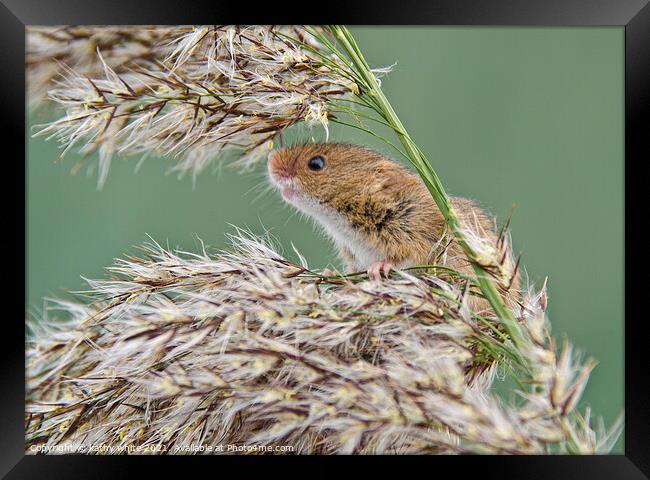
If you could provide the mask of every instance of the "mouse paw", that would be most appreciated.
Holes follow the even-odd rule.
[[[371,280],[380,281],[382,277],[382,273],[387,278],[389,277],[390,271],[394,269],[395,265],[389,262],[385,261],[381,261],[372,263],[367,271],[368,276]]]
[[[336,276],[340,276],[342,274],[337,271],[332,269],[326,268],[321,272],[321,276],[326,277]]]

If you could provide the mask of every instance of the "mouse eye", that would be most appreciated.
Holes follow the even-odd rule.
[[[322,170],[325,166],[325,159],[321,156],[313,156],[308,162],[308,166],[310,170],[317,171]]]

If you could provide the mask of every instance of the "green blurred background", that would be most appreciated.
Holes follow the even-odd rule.
[[[512,228],[515,249],[522,252],[527,273],[536,283],[549,276],[549,314],[556,338],[566,335],[581,351],[600,360],[582,400],[610,424],[623,410],[624,271],[623,262],[624,75],[623,70],[624,30],[620,27],[571,28],[357,27],[352,30],[371,65],[378,67],[397,63],[382,85],[406,127],[433,164],[450,193],[474,198],[503,221],[515,204]],[[57,162],[58,148],[52,141],[28,139],[27,225],[28,253],[26,306],[31,313],[39,310],[44,296],[57,296],[84,287],[81,277],[102,277],[114,258],[147,240],[146,233],[160,242],[193,250],[198,248],[197,236],[213,247],[226,246],[225,232],[233,232],[233,225],[261,232],[268,229],[292,259],[291,242],[306,256],[312,268],[338,264],[333,248],[308,222],[292,212],[275,193],[263,193],[265,166],[245,175],[226,168],[191,179],[165,174],[170,160],[148,159],[135,174],[136,159],[114,160],[104,189],[96,190],[96,175],[70,175],[75,155]],[[390,154],[386,147],[361,131],[330,125],[330,140],[365,144]],[[292,138],[323,138],[322,132],[301,127],[293,130]],[[40,114],[29,116],[29,126],[49,118]],[[623,441],[619,440],[615,452],[622,453]]]

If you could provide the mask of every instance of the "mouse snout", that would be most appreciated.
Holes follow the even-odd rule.
[[[281,151],[276,150],[270,153],[268,157],[268,171],[273,180],[282,182],[291,180],[295,176],[294,165]]]
[[[270,153],[268,159],[268,169],[270,180],[279,190],[283,198],[287,201],[294,203],[300,196],[300,190],[299,183],[296,178],[295,161],[281,150]]]

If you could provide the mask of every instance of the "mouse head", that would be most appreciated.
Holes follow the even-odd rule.
[[[271,182],[280,189],[283,197],[288,202],[309,213],[314,207],[327,205],[337,209],[337,203],[348,201],[355,195],[360,195],[371,186],[381,182],[382,173],[391,162],[379,153],[359,146],[346,144],[305,144],[273,151],[269,156],[268,169]]]

